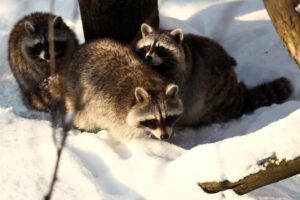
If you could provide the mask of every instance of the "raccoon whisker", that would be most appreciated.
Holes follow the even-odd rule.
[[[165,60],[164,58],[164,63],[167,64],[173,65],[177,63],[176,61],[172,60]]]
[[[171,62],[167,63],[169,62],[164,62],[164,65],[172,66],[176,64],[174,63],[169,63]]]
[[[165,59],[170,59],[174,60],[174,57],[169,55],[164,55],[166,56],[160,56]]]
[[[176,63],[176,61],[172,60],[163,60],[165,64],[166,63]]]
[[[173,58],[163,57],[162,58],[164,61],[175,62],[175,60]]]

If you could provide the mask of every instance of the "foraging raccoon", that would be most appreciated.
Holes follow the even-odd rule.
[[[216,42],[208,38],[189,34],[184,35],[182,30],[176,29],[169,31],[156,31],[147,24],[142,24],[141,29],[143,37],[136,45],[136,50],[140,56],[158,72],[166,78],[168,82],[172,82],[179,85],[180,91],[179,95],[182,99],[184,108],[184,113],[177,124],[181,125],[198,126],[212,123],[225,122],[231,119],[240,117],[244,113],[252,112],[259,107],[268,106],[274,103],[281,103],[289,97],[291,93],[291,89],[290,82],[285,78],[280,78],[268,83],[262,84],[251,89],[247,88],[243,83],[239,83],[235,72],[233,68],[237,62]]]
[[[65,102],[66,114],[70,116],[74,112],[73,125],[80,129],[94,132],[103,129],[108,129],[113,136],[118,140],[125,140],[150,134],[158,138],[163,139],[169,138],[173,130],[173,126],[183,110],[181,101],[177,96],[178,90],[178,86],[171,84],[166,84],[160,75],[144,64],[141,60],[136,57],[134,52],[127,47],[125,47],[114,41],[108,39],[104,39],[83,45],[74,55],[65,79],[66,89]]]
[[[11,69],[15,77],[21,91],[23,101],[28,107],[44,111],[48,110],[60,100],[60,73],[65,68],[73,53],[78,46],[78,41],[75,35],[69,27],[63,22],[62,18],[49,13],[36,12],[25,16],[16,23],[11,32],[9,38],[8,58]],[[54,74],[50,74],[50,58],[48,36],[48,25],[50,19],[54,25],[54,38],[55,52],[56,68]]]

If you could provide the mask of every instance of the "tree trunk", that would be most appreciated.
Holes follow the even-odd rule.
[[[140,34],[140,27],[143,22],[146,22],[150,24],[155,27],[159,26],[158,0],[78,0],[79,2],[83,27],[84,32],[85,40],[88,41],[100,38],[112,38],[127,44],[133,43],[139,38]]]
[[[267,167],[266,169],[250,175],[236,182],[222,181],[224,182],[213,182],[197,183],[205,192],[210,193],[215,193],[229,189],[234,190],[237,194],[242,195],[261,187],[271,184],[292,176],[300,173],[300,157],[296,159],[289,161],[284,160],[278,163],[277,159],[272,158],[262,165]]]
[[[300,0],[264,0],[264,4],[267,11],[269,15],[276,30],[283,41],[291,56],[295,60],[300,68],[300,13],[295,10],[295,8],[300,2]]]

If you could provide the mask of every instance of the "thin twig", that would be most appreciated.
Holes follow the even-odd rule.
[[[59,145],[55,145],[57,146],[57,157],[53,174],[49,190],[47,194],[45,195],[44,199],[46,200],[50,200],[52,197],[53,192],[55,184],[57,180],[58,170],[60,165],[62,153],[65,147],[66,142],[69,130],[71,129],[72,125],[72,123],[73,115],[69,114],[71,115],[64,117],[62,113],[62,107],[61,102],[59,102],[52,106],[51,111],[51,118],[53,130],[53,138],[54,144],[57,144],[56,133],[57,128],[61,123],[63,127],[62,133],[62,137],[61,141]],[[49,19],[48,29],[49,27],[48,33],[49,37],[48,39],[49,43],[50,65],[51,71],[51,75],[55,75],[57,72],[56,68],[55,49],[55,45],[54,41],[55,37],[54,30],[54,21],[52,18],[50,21]],[[78,7],[75,0],[74,1],[73,16],[73,20],[74,22],[78,15]],[[55,7],[55,0],[50,1],[50,10],[52,13]],[[63,100],[64,92],[62,87],[62,83],[60,83],[61,92],[60,96],[62,97]]]
[[[54,23],[55,23],[54,19],[49,18],[48,27],[48,38],[49,46],[50,62],[50,74],[53,76],[56,70],[55,49],[54,36],[55,38],[54,31]],[[51,4],[52,5],[51,8],[55,6]],[[54,0],[50,1],[53,2],[54,2]]]
[[[62,140],[60,145],[57,149],[57,158],[55,167],[51,183],[48,194],[43,198],[46,200],[50,200],[52,196],[55,183],[56,183],[58,171],[61,159],[61,157],[63,150],[65,146],[66,141],[68,133],[68,127],[67,127],[63,129],[63,135]]]
[[[54,36],[54,19],[50,18],[49,17],[48,26],[48,40],[49,44],[50,64],[50,76],[54,75],[56,70],[55,49]],[[60,162],[62,153],[66,140],[67,135],[67,131],[63,130],[63,135],[61,143],[59,147],[57,147],[57,158],[49,190],[47,194],[45,195],[44,199],[46,200],[50,200],[52,196],[55,183],[57,179],[57,175]],[[53,131],[53,140],[54,144],[57,144],[56,137],[56,130],[58,123],[58,113],[57,108],[56,106],[52,106],[50,110],[51,119]],[[50,12],[54,12],[53,11],[55,7],[55,0],[51,0],[50,3]]]

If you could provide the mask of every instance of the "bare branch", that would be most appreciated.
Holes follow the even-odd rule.
[[[47,194],[44,198],[46,200],[50,200],[52,197],[54,187],[57,180],[57,176],[63,150],[64,149],[68,133],[69,129],[70,131],[70,126],[62,120],[62,115],[60,111],[60,107],[59,103],[54,104],[56,105],[52,105],[50,111],[53,130],[53,140],[57,147],[57,158],[49,190]],[[55,41],[54,26],[55,20],[50,18],[48,24],[48,40],[49,44],[50,64],[50,76],[55,76],[56,70],[55,48],[55,46],[54,39]],[[56,136],[56,132],[58,125],[60,121],[63,122],[62,140],[59,146],[57,144]],[[53,1],[50,1],[50,10],[52,13],[55,7],[55,0],[51,0]],[[63,95],[63,91],[61,91],[61,95]]]
[[[55,62],[55,52],[54,35],[54,20],[50,18],[49,17],[48,28],[48,38],[49,46],[50,62],[50,69],[51,69],[50,73],[52,76],[55,72],[56,65]]]
[[[44,199],[46,200],[50,200],[52,196],[53,191],[55,183],[57,179],[57,175],[61,159],[61,157],[63,150],[65,146],[66,141],[69,129],[68,125],[63,128],[63,135],[62,140],[60,145],[57,149],[57,160],[56,162],[54,171],[50,187],[48,194],[46,195]]]

